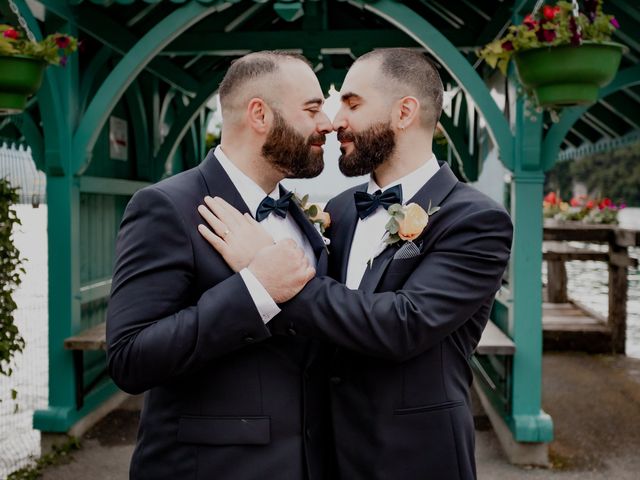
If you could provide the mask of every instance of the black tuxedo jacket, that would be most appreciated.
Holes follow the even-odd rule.
[[[345,285],[348,258],[357,219],[353,194],[357,189],[366,190],[366,185],[348,190],[329,202],[327,208],[331,215],[329,269],[331,277],[315,277],[274,319],[270,328],[275,332],[293,328],[301,335],[325,340],[337,346],[331,367],[331,401],[339,476],[342,480],[466,480],[475,478],[474,445],[474,428],[469,406],[468,390],[473,378],[468,361],[478,343],[509,257],[512,238],[512,222],[503,208],[473,188],[458,181],[445,163],[409,202],[419,203],[426,211],[430,203],[442,208],[430,217],[428,226],[414,242],[419,248],[419,253],[406,259],[396,255],[400,247],[392,245],[382,252],[367,269],[358,290],[349,290]]]
[[[134,394],[146,391],[137,444],[131,463],[130,476],[136,479],[201,479],[242,480],[271,478],[296,480],[325,478],[323,447],[327,442],[325,410],[328,406],[326,376],[314,343],[294,335],[273,336],[263,322],[240,275],[230,270],[222,259],[197,231],[197,225],[203,222],[196,209],[206,195],[222,197],[244,213],[248,208],[211,151],[201,165],[137,192],[128,205],[118,235],[115,266],[107,323],[108,367],[113,380],[123,390]],[[296,206],[290,212],[308,237],[318,259],[318,272],[326,272],[327,258],[322,238]]]

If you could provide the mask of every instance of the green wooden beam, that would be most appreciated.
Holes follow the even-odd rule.
[[[239,54],[246,52],[262,50],[323,49],[359,49],[368,51],[374,48],[393,47],[416,47],[417,43],[404,33],[396,29],[334,30],[299,30],[260,31],[256,32],[241,31],[236,32],[186,33],[180,36],[163,50],[162,55],[223,55],[229,52],[235,52]]]
[[[476,105],[477,109],[484,117],[490,134],[499,151],[499,157],[504,166],[510,170],[514,170],[513,155],[513,136],[507,121],[490,94],[485,84],[469,63],[448,39],[428,22],[404,4],[400,4],[390,0],[381,0],[373,4],[368,4],[362,1],[351,0],[350,3],[360,6],[378,15],[403,31],[436,57]]]
[[[97,78],[101,78],[101,74],[110,68],[108,62],[112,54],[112,50],[108,46],[103,46],[92,58],[86,68],[82,73],[82,77],[79,101],[79,111],[84,112],[93,86]]]
[[[559,122],[552,127],[544,138],[542,154],[542,161],[544,170],[548,172],[555,164],[560,147],[567,133],[589,108],[590,107],[575,107],[565,110],[562,114]],[[599,90],[599,98],[604,98],[616,91],[636,85],[640,85],[640,64],[621,70],[610,84]]]
[[[112,71],[102,84],[88,108],[74,136],[73,143],[73,172],[77,175],[82,175],[91,162],[93,147],[111,112],[130,84],[158,53],[169,43],[176,38],[191,26],[218,9],[222,3],[218,2],[211,6],[206,6],[198,2],[189,2],[172,12],[148,32],[129,51]]]
[[[71,11],[63,6],[60,1],[50,0],[43,0],[43,4],[50,10],[58,15],[62,16],[75,24],[83,31],[105,45],[122,55],[126,54],[138,43],[139,39],[119,23],[110,18],[105,12],[89,6],[84,6]],[[191,95],[197,90],[198,82],[180,67],[165,58],[156,58],[149,63],[148,70],[158,77],[186,94]]]
[[[125,96],[132,124],[135,154],[136,173],[143,173],[146,167],[145,164],[149,162],[152,157],[151,146],[151,132],[145,108],[145,104],[142,91],[138,80],[135,80],[126,91]],[[138,178],[145,178],[139,176],[138,174]]]
[[[81,176],[83,177],[75,178],[80,192],[85,193],[110,195],[131,196],[138,190],[152,184],[149,182],[145,182],[121,179],[101,177]]]

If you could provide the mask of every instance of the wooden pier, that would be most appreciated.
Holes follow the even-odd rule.
[[[625,353],[628,279],[627,267],[637,267],[638,260],[629,256],[629,247],[640,246],[640,231],[624,229],[611,225],[586,225],[575,222],[563,222],[545,221],[544,228],[543,258],[547,263],[548,280],[543,308],[544,350],[577,350],[592,353]],[[567,275],[565,265],[566,261],[600,261],[608,264],[608,316],[604,317],[567,296]],[[592,248],[576,248],[568,242],[580,242],[590,244],[604,244],[608,246],[606,251],[597,250]]]

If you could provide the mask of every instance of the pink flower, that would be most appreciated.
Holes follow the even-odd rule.
[[[67,63],[68,59],[69,58],[65,55],[60,58],[60,65],[63,67],[65,67]]]
[[[56,43],[59,48],[63,49],[67,48],[70,44],[70,42],[71,42],[69,37],[65,35],[60,35],[55,38]]]
[[[617,29],[621,28],[619,23],[615,17],[613,17],[612,19],[611,17],[610,23]]]
[[[527,14],[529,15],[526,15],[523,21],[523,24],[527,26],[529,29],[530,30],[534,29],[537,24],[537,23],[534,19],[531,14]]]
[[[6,38],[11,38],[9,39],[17,40],[18,39],[20,35],[18,31],[12,28],[9,28],[3,32],[3,36]]]
[[[555,30],[545,29],[539,29],[536,33],[536,35],[539,41],[544,42],[550,43],[551,42],[556,38],[556,34]]]

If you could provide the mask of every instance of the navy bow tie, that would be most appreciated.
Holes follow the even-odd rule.
[[[400,184],[383,191],[379,190],[372,194],[361,191],[356,191],[354,195],[356,207],[360,219],[363,219],[375,212],[380,205],[386,209],[387,209],[392,205],[398,203],[402,203],[402,188]]]
[[[272,212],[281,217],[285,218],[288,211],[293,193],[289,192],[277,200],[275,200],[269,196],[265,197],[259,205],[256,214],[256,220],[259,222],[268,217]]]

